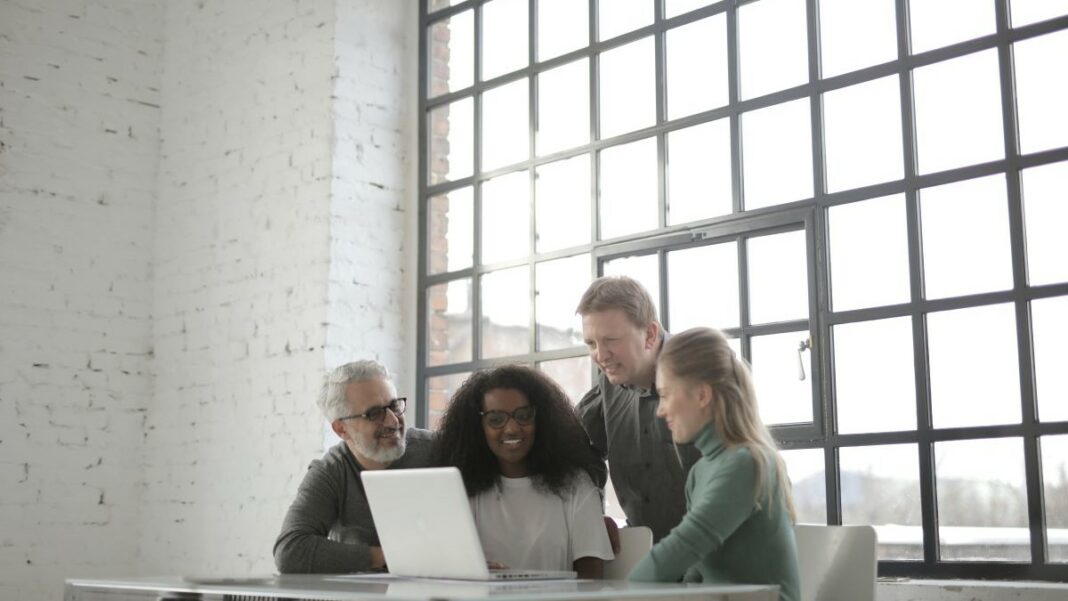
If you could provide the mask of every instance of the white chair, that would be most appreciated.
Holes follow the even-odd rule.
[[[652,547],[653,539],[651,529],[643,526],[624,527],[619,530],[620,546],[620,552],[615,555],[615,559],[605,562],[603,579],[614,580],[625,580],[630,571]]]
[[[797,546],[801,588],[800,601],[875,601],[877,565],[876,552],[877,542],[876,531],[870,526],[831,526],[800,524],[794,527]]]

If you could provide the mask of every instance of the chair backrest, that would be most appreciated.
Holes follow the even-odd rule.
[[[651,529],[643,526],[636,526],[632,527],[626,527],[619,530],[620,544],[620,552],[616,554],[614,559],[605,563],[604,570],[604,578],[611,580],[625,580],[631,569],[648,553],[652,546],[653,538]]]
[[[875,601],[877,563],[876,556],[877,540],[875,530],[870,526],[830,526],[801,524],[795,526],[801,590],[800,601]]]

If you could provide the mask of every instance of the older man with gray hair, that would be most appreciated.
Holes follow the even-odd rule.
[[[344,573],[382,568],[385,563],[360,477],[362,470],[396,469],[429,466],[432,442],[430,431],[405,427],[406,398],[398,396],[390,375],[383,365],[372,359],[341,365],[327,375],[317,402],[322,413],[342,441],[328,451],[322,459],[312,461],[286,517],[274,547],[276,565],[280,573]]]

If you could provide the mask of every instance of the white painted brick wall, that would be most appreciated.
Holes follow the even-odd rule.
[[[158,0],[0,2],[0,600],[61,599],[63,577],[128,573],[136,568],[137,523],[140,503],[142,428],[151,393],[151,272],[152,216],[159,143],[159,73],[161,8]]]
[[[337,3],[336,54],[337,73],[334,110],[335,134],[331,220],[331,249],[327,363],[331,366],[364,357],[377,357],[394,372],[400,392],[414,398],[415,259],[418,248],[415,225],[417,201],[414,169],[417,163],[417,99],[418,7],[416,2],[383,2],[379,0],[360,0]]]
[[[378,0],[364,2],[63,0],[48,3],[0,2],[0,377],[0,599],[57,599],[64,577],[219,571],[271,571],[273,539],[308,461],[321,453],[321,421],[312,402],[324,369],[358,357],[378,356],[403,377],[411,378],[414,298],[414,83],[415,4]]]
[[[169,1],[165,7],[162,100],[160,194],[155,223],[155,388],[147,425],[144,504],[141,525],[141,568],[145,573],[273,571],[271,545],[299,478],[298,468],[321,451],[321,434],[312,396],[322,371],[329,260],[329,220],[334,1]]]
[[[414,97],[406,86],[413,73],[395,69],[394,49],[411,52],[417,22],[412,6],[385,0],[360,3],[233,0],[225,2],[176,2],[165,5],[160,201],[156,211],[155,389],[148,420],[141,558],[143,572],[273,572],[272,543],[309,460],[322,453],[321,419],[313,402],[324,370],[357,357],[378,356],[392,365],[403,363],[407,265],[414,243],[404,240],[413,194],[405,182]],[[375,62],[363,55],[368,43],[378,45]],[[348,150],[364,146],[361,157]]]

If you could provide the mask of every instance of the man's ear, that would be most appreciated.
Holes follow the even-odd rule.
[[[651,350],[656,348],[660,340],[660,329],[659,325],[655,320],[645,327],[645,346],[646,350]]]
[[[343,426],[341,420],[333,420],[330,424],[331,428],[338,437],[344,440],[348,440],[348,435]]]

